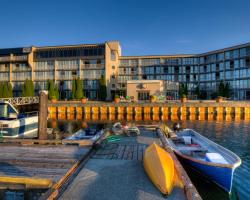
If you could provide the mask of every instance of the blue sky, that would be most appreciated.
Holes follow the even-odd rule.
[[[70,44],[91,43],[99,43],[110,40],[120,40],[124,55],[146,55],[187,53],[202,53],[208,51],[239,44],[250,42],[250,0],[244,0],[150,0],[81,0],[44,0],[40,1],[30,0],[14,0],[10,1],[4,0],[0,2],[0,48],[12,47],[29,46],[33,45],[37,46]]]

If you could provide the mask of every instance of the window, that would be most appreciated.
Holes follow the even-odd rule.
[[[138,92],[138,100],[149,100],[149,92]]]
[[[115,66],[113,64],[112,69],[115,69]]]
[[[116,52],[113,50],[111,50],[111,60],[114,60],[112,61],[116,60]]]

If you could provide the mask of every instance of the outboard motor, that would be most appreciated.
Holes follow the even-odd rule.
[[[181,130],[181,126],[180,123],[175,123],[174,122],[173,127],[174,132]]]

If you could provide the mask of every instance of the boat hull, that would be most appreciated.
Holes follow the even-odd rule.
[[[232,182],[233,178],[234,170],[233,168],[223,167],[219,166],[207,165],[203,163],[197,162],[199,161],[196,162],[193,160],[187,158],[176,152],[175,152],[177,156],[181,161],[181,162],[190,166],[198,171],[204,176],[208,178],[212,181],[218,185],[226,191],[230,193],[232,188]]]
[[[11,120],[0,120],[0,123],[3,127],[0,128],[0,134],[5,138],[15,138],[22,137],[26,136],[37,137],[38,129],[38,117],[36,116],[31,116],[33,117],[29,117]]]
[[[146,149],[143,160],[144,164],[144,168],[149,177],[155,186],[164,194],[170,194],[174,186],[174,162],[172,158],[169,154],[168,152],[167,152],[159,146],[157,144],[153,143]]]

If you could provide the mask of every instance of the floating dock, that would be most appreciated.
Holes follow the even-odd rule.
[[[61,195],[59,199],[93,199],[110,199],[108,200],[117,199],[177,199],[200,200],[201,198],[182,167],[176,158],[174,160],[176,169],[184,184],[183,188],[179,187],[175,187],[172,193],[167,198],[160,193],[150,180],[145,172],[143,165],[143,155],[146,147],[154,142],[162,144],[160,139],[155,129],[149,131],[145,126],[144,128],[140,128],[141,134],[135,137],[121,136],[115,137],[110,140],[106,140],[101,144],[100,148],[93,153],[91,157],[75,178]]]

